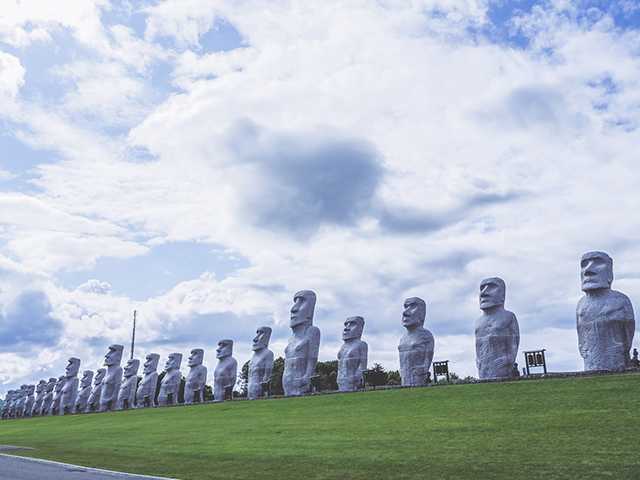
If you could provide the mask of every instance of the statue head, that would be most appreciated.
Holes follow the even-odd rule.
[[[219,341],[218,345],[219,345],[216,351],[216,358],[220,359],[226,357],[231,356],[233,352],[233,340],[228,339],[224,339]]]
[[[109,352],[105,356],[104,366],[109,366],[120,365],[124,346],[120,345],[114,344],[109,346]]]
[[[69,358],[67,367],[66,368],[66,376],[67,378],[76,377],[78,373],[81,361],[80,359],[73,357]]]
[[[53,377],[50,377],[46,385],[46,392],[53,392],[56,384],[57,382],[57,378]]]
[[[66,377],[67,376],[61,375],[57,380],[55,384],[55,392],[60,392],[63,388],[66,383]]]
[[[93,371],[89,370],[85,370],[81,379],[80,386],[80,388],[83,388],[90,387],[93,379]]]
[[[8,390],[5,396],[5,404],[13,400],[15,394],[15,390]]]
[[[501,278],[495,277],[491,277],[482,280],[480,285],[479,306],[483,310],[502,305],[504,305],[506,293],[506,287],[505,283]]]
[[[198,349],[193,349],[191,350],[191,354],[188,359],[188,366],[191,367],[195,366],[200,365],[203,363],[204,350],[202,349],[196,348]]]
[[[313,322],[313,317],[316,300],[316,296],[314,292],[309,290],[303,290],[296,293],[293,298],[294,304],[291,309],[290,320],[290,327],[306,324],[311,325]]]
[[[140,361],[137,359],[130,359],[125,366],[123,372],[123,376],[127,378],[133,376],[137,375],[138,370]]]
[[[169,356],[167,361],[165,365],[165,371],[169,372],[171,370],[179,370],[181,365],[182,358],[182,354],[180,353],[171,353]]]
[[[94,385],[96,385],[96,386],[101,384],[106,374],[106,369],[102,368],[99,368],[96,372],[96,374],[94,380]]]
[[[424,324],[426,313],[426,303],[420,297],[410,297],[405,300],[404,305],[404,309],[402,322],[404,327],[411,328],[418,326],[422,326]]]
[[[609,255],[603,252],[594,251],[584,254],[581,259],[581,282],[583,291],[611,288],[613,277],[613,260]]]
[[[256,335],[253,340],[252,350],[255,351],[266,348],[268,347],[270,339],[272,333],[272,329],[266,325],[261,327],[256,330]]]
[[[342,334],[342,339],[344,340],[357,339],[361,338],[365,322],[363,317],[359,316],[354,316],[348,318],[344,323],[344,328]]]
[[[44,391],[45,391],[47,383],[46,380],[40,380],[36,387],[36,393],[40,394],[41,393]]]
[[[28,388],[29,386],[25,384],[20,386],[20,396],[23,397],[27,395]]]
[[[155,353],[151,353],[146,356],[145,360],[146,360],[143,366],[143,373],[146,374],[153,373],[157,371],[158,363],[159,363],[160,355]]]
[[[27,396],[30,396],[34,394],[35,389],[35,385],[28,385],[26,391]]]

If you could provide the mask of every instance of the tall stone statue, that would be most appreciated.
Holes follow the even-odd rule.
[[[77,377],[81,361],[80,359],[73,357],[68,360],[65,376],[66,377],[65,384],[61,392],[60,413],[61,415],[74,413],[74,407],[77,394],[79,381]]]
[[[178,396],[179,388],[182,377],[180,370],[182,355],[181,353],[171,353],[165,366],[166,374],[162,380],[160,390],[158,397],[158,405],[163,406],[174,404],[178,404]]]
[[[214,400],[218,401],[227,399],[225,395],[226,388],[235,386],[237,376],[237,361],[232,357],[233,351],[233,340],[227,339],[219,340],[216,356],[219,361],[214,371]]]
[[[80,381],[79,389],[74,406],[73,412],[78,413],[83,413],[88,411],[89,399],[92,391],[91,386],[93,379],[93,371],[89,370],[85,370],[82,377]]]
[[[35,388],[36,396],[32,411],[31,416],[39,416],[42,411],[42,405],[46,391],[46,387],[47,383],[46,380],[40,380]]]
[[[90,413],[99,410],[100,400],[102,389],[104,379],[106,375],[106,369],[102,368],[99,368],[96,373],[93,383],[93,388],[89,397],[88,403],[86,411]]]
[[[262,396],[268,395],[268,386],[274,363],[274,353],[268,349],[272,329],[266,325],[257,329],[257,334],[254,338],[252,347],[253,353],[248,366],[248,380],[247,391],[249,399],[256,399]]]
[[[339,390],[344,391],[350,391],[355,390],[360,386],[363,379],[363,372],[367,369],[368,353],[368,344],[360,339],[362,335],[365,322],[363,317],[359,316],[354,316],[348,318],[344,323],[344,328],[342,334],[342,338],[344,342],[338,353],[338,366],[337,381]]]
[[[204,349],[192,349],[188,361],[188,365],[190,369],[185,382],[185,393],[184,391],[185,404],[191,404],[202,401],[204,398],[204,392],[207,376],[207,369],[203,364]]]
[[[479,299],[479,305],[483,313],[476,321],[475,330],[476,352],[476,365],[480,379],[517,376],[518,372],[515,363],[520,339],[518,322],[516,317],[512,312],[505,310],[504,305],[506,293],[506,286],[504,281],[496,276],[481,281]]]
[[[49,414],[53,400],[54,396],[54,391],[57,380],[55,377],[50,377],[46,385],[44,399],[43,397],[42,408],[40,415],[44,416]]]
[[[137,374],[139,367],[139,360],[135,359],[129,359],[124,369],[124,381],[120,389],[118,396],[117,409],[119,410],[130,409],[134,407],[137,382]]]
[[[18,392],[17,399],[15,406],[15,418],[22,418],[24,414],[24,410],[26,398],[26,390],[28,386],[26,384],[21,386]]]
[[[283,379],[283,386],[285,395],[302,395],[310,390],[311,378],[314,374],[317,362],[320,342],[320,330],[313,325],[313,317],[316,300],[316,294],[309,290],[301,290],[294,295],[294,304],[291,309],[290,320],[290,326],[292,330],[288,345],[285,349],[285,361]]]
[[[577,329],[580,355],[584,358],[584,370],[598,370],[619,369],[631,366],[630,352],[635,330],[635,322],[632,304],[627,296],[620,292],[610,289],[613,278],[613,259],[605,253],[596,251],[584,254],[581,260],[581,276],[582,290],[586,293],[578,302],[576,312]]]
[[[402,322],[407,331],[401,338],[398,346],[399,352],[400,373],[402,380],[402,384],[416,386],[424,385],[428,382],[430,366],[433,358],[435,342],[432,333],[423,327],[426,314],[426,303],[421,298],[412,297],[405,300]]]
[[[155,353],[147,354],[143,368],[143,377],[138,386],[136,394],[137,402],[137,406],[142,408],[155,405],[154,399],[157,387],[158,377],[157,369],[160,356]]]
[[[54,389],[54,394],[50,409],[47,415],[60,415],[60,408],[62,397],[62,391],[66,382],[66,375],[61,375],[57,380]]]
[[[10,415],[12,404],[13,406],[13,401],[15,394],[15,390],[8,390],[6,395],[5,396],[5,403],[3,407],[2,414],[2,419],[10,419],[11,417],[11,413]]]
[[[116,408],[119,390],[122,382],[122,367],[120,366],[123,349],[122,345],[113,344],[109,346],[109,351],[105,356],[104,366],[107,366],[107,374],[102,382],[102,386],[100,400],[100,411],[103,412]]]
[[[34,392],[35,390],[35,385],[28,385],[26,391],[26,397],[23,416],[28,417],[32,416],[33,407],[35,402]]]

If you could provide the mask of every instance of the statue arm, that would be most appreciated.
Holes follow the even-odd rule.
[[[320,340],[320,330],[314,326],[310,326],[308,332],[309,330],[308,351],[308,357],[307,366],[305,374],[306,378],[311,378],[314,374],[318,359]]]

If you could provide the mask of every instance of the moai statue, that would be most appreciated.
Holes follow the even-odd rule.
[[[42,406],[45,394],[46,394],[46,387],[47,383],[46,380],[40,380],[35,389],[36,396],[32,410],[31,416],[39,416],[42,411]]]
[[[115,344],[109,346],[109,351],[105,356],[104,366],[107,366],[107,373],[102,383],[102,387],[100,399],[100,411],[102,412],[114,409],[116,408],[119,390],[122,383],[122,374],[123,370],[120,365],[124,346]]]
[[[23,417],[26,398],[26,393],[27,385],[22,385],[17,393],[17,399],[15,402],[15,418],[21,418]]]
[[[158,395],[158,405],[163,406],[178,404],[178,393],[182,376],[180,369],[182,358],[182,353],[171,353],[165,366],[166,374],[162,380],[159,394]]]
[[[160,356],[154,352],[146,356],[146,360],[143,366],[143,377],[138,386],[136,394],[137,402],[137,407],[147,407],[155,405],[154,399],[157,387],[158,377],[157,369]]]
[[[35,391],[35,385],[28,385],[26,392],[26,397],[23,416],[26,417],[32,417],[33,408],[35,401],[34,393]]]
[[[130,409],[134,407],[137,382],[137,374],[139,367],[139,360],[135,359],[129,359],[124,369],[124,382],[121,387],[118,395],[117,410],[123,410]]]
[[[85,370],[82,377],[80,381],[79,389],[74,406],[73,412],[78,413],[84,413],[88,410],[89,400],[92,390],[91,386],[93,379],[93,371],[89,370]]]
[[[42,404],[42,408],[41,415],[49,415],[53,401],[54,395],[54,391],[57,380],[55,377],[50,377],[46,385],[45,389],[45,393]]]
[[[202,401],[204,397],[204,389],[207,377],[207,369],[203,364],[204,349],[193,349],[188,359],[188,365],[190,370],[186,378],[184,396],[185,400],[185,404],[192,404]]]
[[[344,323],[344,328],[342,334],[342,338],[344,342],[339,351],[337,356],[338,360],[338,366],[337,381],[339,390],[344,391],[350,391],[357,390],[359,386],[363,385],[363,372],[367,369],[368,353],[368,345],[361,338],[365,322],[363,317],[359,316],[354,316],[348,318]]]
[[[479,307],[484,313],[477,319],[475,327],[476,363],[480,379],[518,376],[518,370],[515,362],[517,355],[520,340],[518,320],[512,312],[505,310],[504,305],[506,293],[506,286],[504,281],[496,276],[480,281]]]
[[[61,395],[62,393],[59,414],[64,415],[74,413],[74,407],[78,390],[79,381],[77,377],[81,361],[80,359],[73,357],[68,360],[68,363],[65,374],[66,380]]]
[[[268,349],[272,329],[266,325],[257,329],[257,334],[254,338],[252,347],[253,353],[248,366],[248,380],[247,391],[249,399],[256,399],[260,397],[268,395],[269,383],[274,363],[274,353]]]
[[[631,366],[630,351],[635,331],[635,322],[632,304],[627,296],[620,292],[610,289],[613,278],[613,259],[605,253],[596,251],[584,254],[581,260],[581,276],[582,290],[586,293],[578,302],[576,312],[576,320],[580,354],[584,358],[584,370],[604,370],[619,369]]]
[[[283,386],[285,395],[301,395],[306,393],[310,390],[311,378],[314,374],[317,362],[320,342],[320,330],[313,325],[313,317],[316,300],[316,294],[309,290],[298,291],[294,296],[294,304],[291,309],[290,320],[290,326],[292,330],[288,345],[285,349],[285,361],[283,379]]]
[[[103,386],[103,382],[106,375],[106,369],[100,367],[96,372],[93,383],[93,388],[89,397],[86,412],[91,413],[99,410],[100,402],[101,395]]]
[[[223,400],[227,400],[232,398],[232,390],[237,378],[237,361],[232,357],[233,351],[233,340],[227,339],[219,340],[216,356],[218,359],[218,363],[214,371],[214,386],[213,390],[214,396],[214,400],[218,401]],[[231,393],[228,392],[228,387],[231,387]]]
[[[15,390],[8,390],[6,395],[5,396],[5,403],[3,407],[2,414],[2,419],[9,419],[11,418],[10,411],[13,403],[13,399],[15,394]]]
[[[62,397],[62,391],[66,382],[66,375],[62,375],[57,379],[54,390],[54,395],[48,415],[60,415],[60,408]]]
[[[429,380],[429,371],[434,353],[435,340],[431,332],[423,327],[426,314],[426,303],[418,297],[412,297],[405,300],[402,322],[407,331],[401,338],[398,346],[399,352],[400,373],[403,385],[419,386],[427,384]]]

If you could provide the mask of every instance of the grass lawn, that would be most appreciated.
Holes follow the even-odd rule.
[[[34,447],[38,450],[18,453],[22,455],[106,469],[191,480],[206,479],[497,479],[640,479],[640,373],[608,376],[419,388],[201,405],[84,415],[0,421],[0,444]]]

